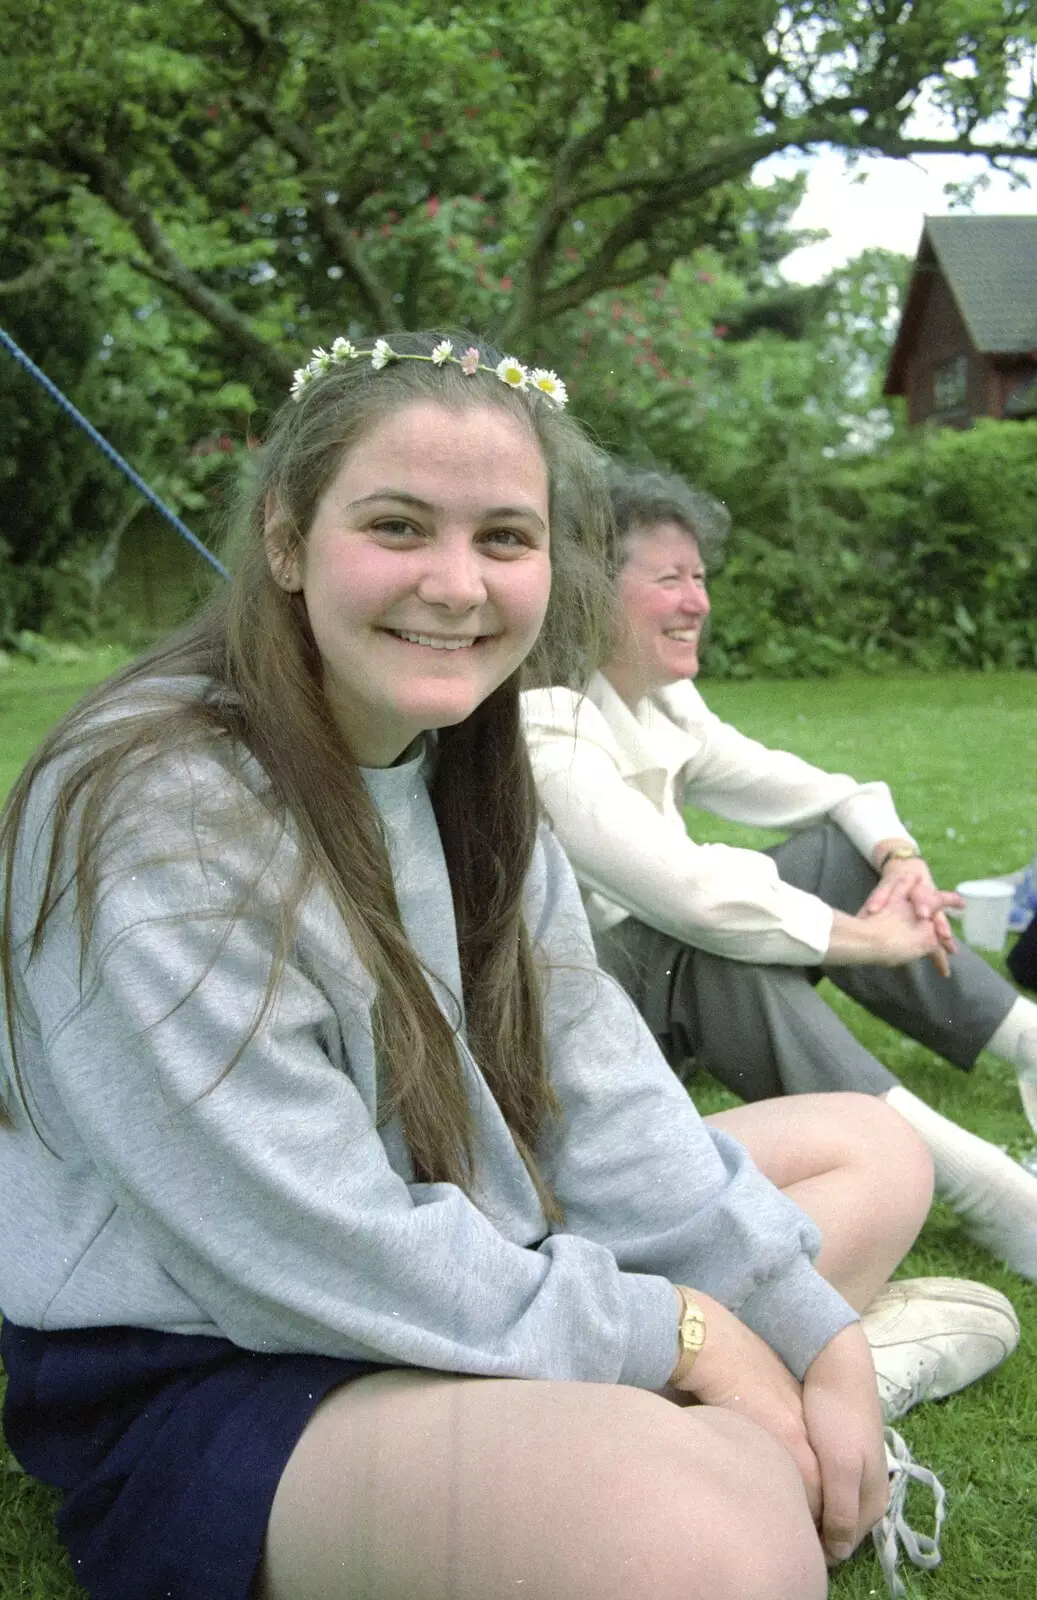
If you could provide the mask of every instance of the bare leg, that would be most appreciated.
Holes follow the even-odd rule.
[[[467,1378],[410,1371],[373,1376],[336,1391],[317,1410],[288,1464],[273,1504],[258,1600],[487,1600],[512,1595],[535,1600],[822,1600],[827,1591],[824,1563],[798,1472],[786,1452],[753,1423],[710,1407],[679,1408],[658,1395],[622,1386]]]
[[[410,1372],[368,1378],[337,1391],[318,1409],[289,1462],[274,1501],[259,1592],[261,1600],[480,1600],[512,1593],[552,1600],[818,1600],[827,1592],[823,1562],[797,1471],[781,1447],[745,1419],[709,1407],[675,1407],[661,1397],[619,1386],[471,1379]],[[873,1096],[831,1094],[750,1105],[709,1119],[742,1140],[764,1173],[815,1218],[825,1235],[818,1268],[859,1308],[869,1303],[915,1238],[930,1204],[933,1172],[924,1146],[898,1115]]]
[[[835,1093],[763,1101],[726,1111],[705,1120],[737,1137],[748,1149],[759,1169],[808,1213],[820,1226],[824,1241],[815,1265],[858,1311],[869,1304],[914,1242],[932,1203],[933,1165],[921,1140],[883,1100],[870,1095]]]

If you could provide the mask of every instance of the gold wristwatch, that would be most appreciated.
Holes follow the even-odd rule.
[[[876,869],[880,876],[891,861],[900,860],[921,859],[921,852],[917,847],[905,845],[893,847],[884,853]]]
[[[675,1285],[683,1304],[678,1329],[678,1350],[677,1361],[669,1380],[669,1386],[680,1388],[690,1374],[697,1356],[705,1341],[706,1333],[705,1317],[701,1308],[692,1297],[692,1291],[681,1285]]]

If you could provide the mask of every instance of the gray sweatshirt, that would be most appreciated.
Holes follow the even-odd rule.
[[[398,1122],[376,1126],[377,1083],[370,1017],[373,987],[325,890],[316,887],[304,902],[277,1002],[238,1061],[224,1074],[265,990],[279,899],[297,856],[293,836],[272,824],[262,769],[212,753],[171,753],[139,781],[131,818],[110,841],[94,934],[81,969],[72,893],[64,897],[35,960],[21,945],[15,978],[20,1063],[39,1137],[13,1096],[7,1036],[0,1041],[0,1080],[15,1111],[15,1128],[0,1132],[0,1312],[37,1330],[126,1324],[185,1334],[221,1335],[251,1350],[312,1352],[475,1374],[662,1386],[676,1359],[676,1316],[671,1282],[689,1283],[725,1303],[776,1349],[797,1376],[855,1314],[811,1266],[820,1241],[816,1226],[761,1175],[734,1139],[706,1129],[624,993],[598,971],[577,888],[556,840],[542,832],[524,896],[533,943],[550,968],[545,1000],[550,1069],[563,1113],[546,1131],[536,1155],[565,1212],[564,1228],[550,1230],[527,1171],[459,1026],[457,1044],[475,1121],[476,1184],[471,1199],[451,1184],[417,1182]],[[461,989],[450,887],[427,787],[428,759],[363,774],[384,821],[402,918],[447,1014],[457,1020]],[[39,898],[55,779],[38,783],[15,874],[16,935],[23,940]],[[254,812],[247,833],[229,839],[212,818],[233,784]],[[259,898],[244,918],[233,915],[262,861]]]

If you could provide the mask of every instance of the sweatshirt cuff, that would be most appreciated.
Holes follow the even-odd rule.
[[[779,1279],[771,1280],[754,1290],[741,1306],[732,1308],[741,1321],[773,1348],[800,1382],[814,1359],[838,1332],[859,1320],[858,1315],[836,1290],[817,1272],[806,1255],[801,1255]]]
[[[652,1275],[623,1273],[623,1283],[629,1294],[629,1343],[617,1382],[644,1389],[659,1390],[665,1386],[676,1364],[678,1351],[678,1311],[673,1286],[669,1280]]]

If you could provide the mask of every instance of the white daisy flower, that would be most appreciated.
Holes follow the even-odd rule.
[[[312,382],[316,374],[308,365],[295,370],[290,391],[292,399],[298,402],[307,386]]]
[[[566,405],[568,399],[566,387],[553,370],[536,368],[529,375],[529,381],[532,386],[549,396],[560,409]]]
[[[523,389],[527,386],[528,374],[524,366],[513,357],[505,357],[496,367],[496,375],[507,385],[514,388]]]
[[[553,370],[538,368],[530,370],[515,358],[508,355],[493,368],[481,364],[479,347],[472,345],[456,356],[451,339],[441,339],[428,356],[396,353],[385,338],[377,338],[371,351],[359,350],[347,337],[339,336],[333,340],[330,351],[320,346],[313,350],[310,362],[295,371],[289,393],[297,402],[305,390],[319,377],[331,371],[334,365],[369,355],[372,369],[381,370],[392,361],[409,360],[430,361],[441,368],[447,361],[457,364],[465,375],[472,376],[479,370],[494,371],[500,380],[510,387],[522,390],[532,387],[547,395],[559,409],[567,404],[568,397],[566,387]]]

